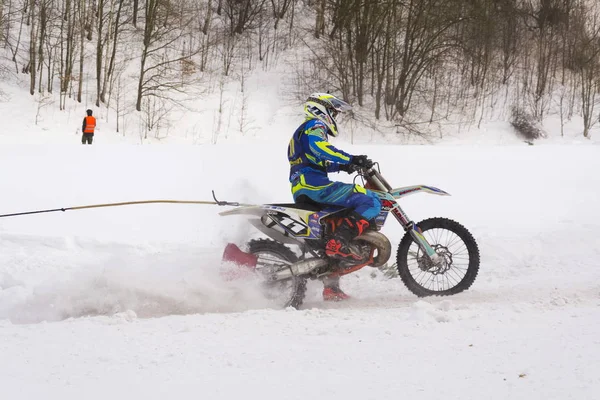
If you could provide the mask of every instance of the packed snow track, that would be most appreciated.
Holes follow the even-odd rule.
[[[412,196],[400,202],[414,221],[437,216],[458,220],[474,234],[481,251],[481,269],[469,291],[452,297],[417,299],[397,279],[389,279],[376,270],[366,269],[342,279],[342,287],[353,299],[338,303],[323,303],[318,282],[310,282],[303,309],[274,310],[250,282],[226,282],[219,276],[220,256],[227,241],[241,245],[259,235],[242,217],[219,218],[216,206],[150,205],[53,213],[0,219],[0,387],[3,399],[156,399],[173,398],[240,399],[306,399],[317,398],[366,399],[594,399],[600,389],[600,223],[600,148],[594,145],[462,146],[343,146],[352,152],[366,154],[381,163],[382,172],[394,186],[426,184],[448,190],[452,197]],[[284,140],[279,144],[255,146],[7,146],[0,148],[0,213],[134,200],[162,199],[209,200],[211,188],[227,200],[253,203],[290,201]],[[383,230],[396,247],[403,232],[391,219]],[[247,160],[248,151],[257,157],[241,167],[226,160]],[[338,179],[350,182],[352,177],[340,174]]]

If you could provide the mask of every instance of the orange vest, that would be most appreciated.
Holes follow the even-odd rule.
[[[95,117],[91,116],[87,116],[85,117],[86,121],[86,125],[84,131],[84,133],[94,133],[94,130],[96,125],[96,121]]]

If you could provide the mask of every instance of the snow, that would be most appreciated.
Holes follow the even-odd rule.
[[[563,313],[557,310],[537,311],[531,316],[527,311],[490,312],[483,327],[480,312],[471,309],[439,311],[440,315],[451,314],[459,316],[456,322],[420,315],[423,306],[398,303],[394,308],[377,311],[356,309],[340,312],[325,310],[266,312],[249,312],[244,314],[173,317],[142,321],[124,315],[18,328],[10,336],[3,334],[3,358],[11,366],[3,371],[3,393],[18,394],[23,398],[174,398],[288,398],[335,397],[357,399],[371,399],[404,396],[411,398],[447,398],[484,397],[493,399],[512,398],[592,398],[598,383],[597,371],[591,368],[597,358],[597,336],[587,322],[596,315],[594,307],[582,307]],[[578,331],[578,340],[573,340],[573,331]],[[591,346],[582,352],[581,343]]]
[[[358,119],[341,121],[343,135],[333,143],[354,154],[367,154],[381,163],[383,175],[395,186],[426,184],[446,189],[453,197],[410,196],[400,203],[415,221],[439,215],[460,221],[474,234],[481,252],[481,270],[470,291],[447,298],[415,298],[398,279],[389,279],[377,270],[365,269],[342,279],[342,287],[353,299],[340,303],[323,303],[318,282],[310,282],[302,309],[274,309],[251,281],[225,282],[219,274],[221,253],[228,241],[241,245],[259,234],[240,217],[218,217],[218,206],[142,205],[0,218],[0,397],[10,399],[240,399],[437,399],[596,399],[600,388],[600,211],[596,197],[600,192],[600,124],[593,126],[590,139],[583,139],[579,113],[564,122],[564,138],[555,105],[542,123],[549,136],[527,147],[507,122],[507,96],[498,92],[485,104],[424,128],[437,135],[426,139],[401,134],[387,121],[372,121],[372,110],[355,108]],[[210,201],[212,188],[221,199],[250,203],[291,202],[285,153],[289,137],[301,120],[301,92],[316,82],[299,80],[296,71],[305,68],[305,47],[295,45],[273,52],[272,59],[249,71],[237,64],[229,78],[207,73],[198,87],[189,88],[186,108],[170,111],[160,131],[143,132],[143,113],[128,112],[117,131],[115,108],[94,107],[94,65],[87,64],[82,104],[68,98],[65,111],[58,111],[58,93],[29,96],[28,75],[7,73],[0,80],[0,214],[134,200],[169,199]],[[99,121],[93,146],[81,146],[80,124],[87,108],[92,108]],[[131,111],[139,62],[135,58],[124,75],[124,101]],[[396,247],[404,231],[390,218],[383,231]],[[13,68],[5,50],[1,62]],[[350,183],[352,178],[341,174],[336,178]]]
[[[600,149],[587,140],[584,144],[433,145],[429,146],[357,145],[334,142],[350,152],[367,154],[381,163],[383,175],[395,186],[427,184],[449,191],[452,197],[410,196],[401,202],[405,210],[415,221],[438,215],[454,219],[467,226],[479,243],[482,261],[480,273],[470,291],[452,297],[419,299],[406,290],[399,279],[387,279],[378,271],[366,269],[341,279],[343,288],[354,298],[344,303],[323,303],[318,282],[310,282],[305,305],[299,310],[274,310],[249,282],[225,282],[219,277],[220,256],[227,241],[241,244],[258,234],[240,217],[219,217],[217,206],[149,205],[61,212],[0,219],[0,385],[3,397],[24,399],[187,398],[223,398],[297,399],[316,398],[373,399],[394,398],[595,399],[600,386],[598,363],[600,356],[600,210],[595,199],[600,191]],[[173,144],[145,146],[101,143],[91,146],[61,143],[41,145],[5,144],[0,149],[0,214],[122,201],[156,199],[211,200],[211,188],[222,199],[253,203],[290,201],[285,151],[289,134],[278,134],[265,143],[192,146]],[[396,247],[403,232],[391,219],[383,230]],[[339,174],[338,179],[351,182],[350,176]]]

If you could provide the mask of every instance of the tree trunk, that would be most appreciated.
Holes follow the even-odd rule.
[[[82,98],[83,84],[84,79],[83,75],[84,67],[84,49],[85,31],[84,24],[86,12],[85,4],[86,0],[79,0],[79,15],[82,26],[81,27],[80,38],[79,71],[78,92],[77,96],[77,100],[80,104],[82,102]]]
[[[35,0],[29,0],[29,9],[30,33],[30,49],[29,53],[30,58],[29,62],[30,84],[30,94],[33,95],[35,94],[36,80],[36,60],[37,56],[36,52],[37,42],[37,30],[35,10]]]
[[[119,0],[119,4],[115,18],[114,25],[113,38],[112,51],[107,72],[105,73],[105,77],[103,86],[101,94],[101,101],[105,102],[107,88],[108,84],[111,80],[114,70],[115,62],[117,51],[117,47],[118,39],[120,31],[120,18],[124,1],[125,0]]]
[[[138,10],[139,6],[139,0],[134,0],[133,3],[133,26],[136,27],[137,27]]]
[[[147,0],[145,11],[145,24],[144,31],[143,46],[140,64],[140,72],[138,84],[136,106],[136,111],[142,111],[142,104],[144,84],[144,79],[146,71],[146,61],[148,56],[148,52],[152,43],[153,35],[156,27],[158,12],[159,0]]]
[[[96,57],[96,107],[100,107],[100,95],[102,91],[102,65],[104,49],[103,36],[104,10],[105,0],[98,0],[97,17],[98,22],[97,27],[97,34]]]
[[[318,0],[315,27],[315,38],[319,39],[322,34],[324,33],[325,23],[325,12],[326,0]]]
[[[46,38],[47,26],[48,18],[46,6],[46,2],[41,0],[39,7],[38,25],[39,29],[38,46],[37,54],[38,62],[39,77],[38,86],[38,91],[40,94],[43,93],[43,65],[45,56],[44,51],[44,46]]]
[[[208,32],[208,30],[210,25],[212,14],[212,0],[208,0],[207,10],[206,14],[202,28],[202,32],[205,36]]]

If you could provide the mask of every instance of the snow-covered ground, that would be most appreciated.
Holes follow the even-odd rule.
[[[415,221],[436,215],[456,219],[469,228],[479,243],[482,261],[479,276],[469,291],[453,297],[418,299],[405,289],[399,279],[387,279],[375,270],[364,270],[342,279],[342,285],[354,299],[343,303],[323,303],[318,283],[312,281],[302,310],[272,310],[251,286],[221,281],[218,272],[221,253],[226,242],[242,243],[255,234],[240,217],[219,217],[217,206],[151,205],[63,212],[0,219],[0,386],[3,399],[90,399],[237,398],[284,399],[331,398],[356,399],[596,399],[600,386],[600,209],[596,198],[600,193],[600,148],[595,145],[518,145],[504,146],[343,146],[350,152],[367,154],[381,162],[383,174],[396,186],[424,183],[449,191],[453,197],[413,196],[402,201],[406,211]],[[253,203],[290,201],[285,153],[287,135],[276,136],[266,145],[177,146],[83,145],[3,146],[0,150],[0,214],[14,212],[120,201],[158,199],[210,200],[212,188],[223,199]],[[403,232],[391,219],[383,230],[396,246]]]

